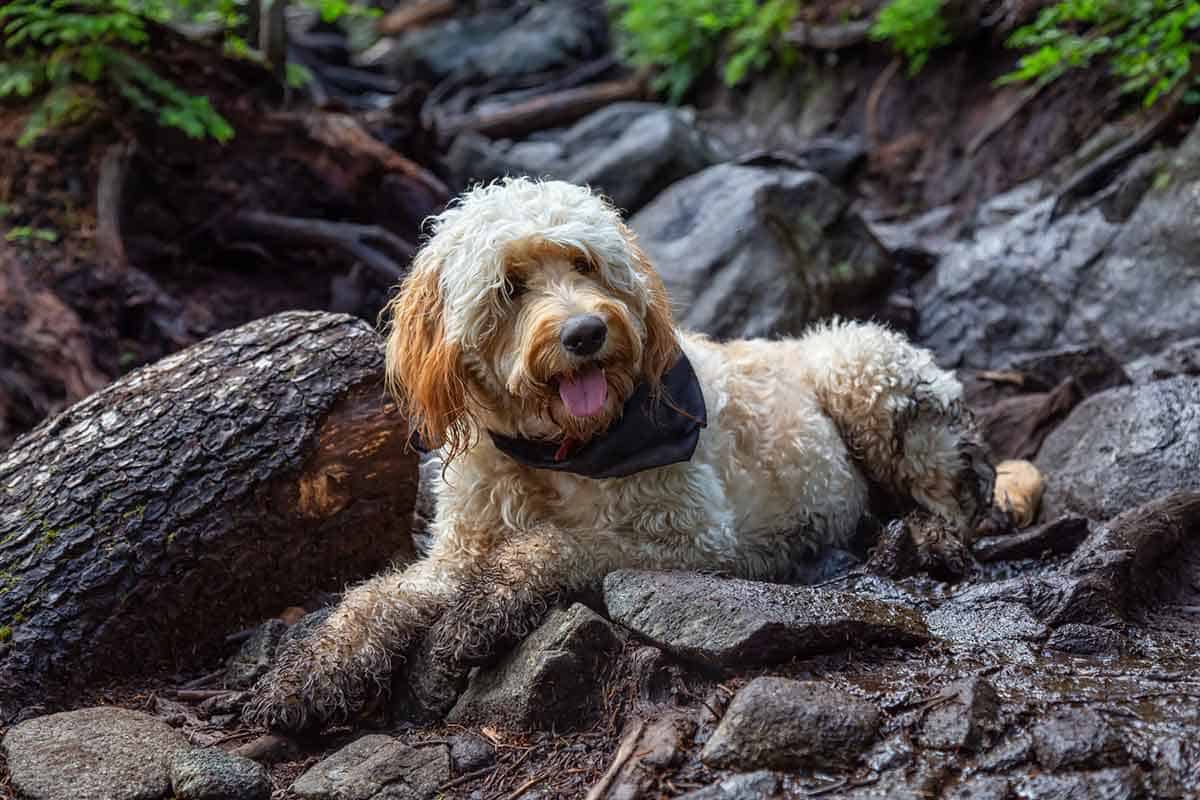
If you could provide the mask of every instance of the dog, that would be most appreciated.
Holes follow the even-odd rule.
[[[256,688],[249,716],[272,728],[298,732],[348,720],[370,702],[397,663],[418,646],[457,666],[487,664],[533,629],[553,598],[597,586],[608,572],[621,568],[704,570],[760,581],[785,579],[797,561],[828,547],[845,546],[855,534],[874,486],[911,503],[965,541],[990,504],[993,476],[964,407],[960,382],[902,336],[870,322],[830,321],[797,338],[719,342],[676,328],[664,284],[616,210],[589,189],[563,182],[516,178],[474,188],[438,216],[397,295],[387,308],[386,382],[423,446],[437,451],[442,463],[431,549],[424,558],[353,587],[309,636],[292,642]]]

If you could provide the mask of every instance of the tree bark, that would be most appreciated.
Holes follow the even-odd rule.
[[[413,556],[410,523],[417,482],[417,458],[407,449],[408,427],[384,399],[380,340],[366,324],[344,315],[288,311],[221,334],[128,375],[36,428],[0,457],[0,722],[60,703],[85,683],[193,664],[219,649],[226,633],[381,568],[389,559]]]

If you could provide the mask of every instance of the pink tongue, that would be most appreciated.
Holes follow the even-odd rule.
[[[577,417],[588,417],[596,415],[603,409],[607,396],[607,384],[602,369],[592,368],[571,380],[561,379],[559,387],[560,396],[569,413]]]

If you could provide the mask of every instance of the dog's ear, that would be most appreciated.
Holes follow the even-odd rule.
[[[383,312],[390,324],[385,353],[385,381],[388,390],[426,447],[432,449],[445,446],[448,460],[467,448],[469,435],[466,379],[461,360],[461,347],[446,341],[444,313],[445,307],[436,260],[427,250],[414,259],[412,271]]]
[[[636,236],[627,226],[621,225],[622,231],[632,255],[634,267],[643,278],[648,292],[647,304],[644,320],[646,331],[642,360],[642,373],[652,385],[656,385],[666,371],[677,359],[679,348],[668,295],[662,280],[636,241]]]

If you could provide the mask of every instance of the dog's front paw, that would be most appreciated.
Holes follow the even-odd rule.
[[[332,724],[347,722],[367,704],[370,689],[378,687],[390,672],[386,663],[369,663],[359,655],[343,659],[337,658],[337,650],[322,649],[319,643],[297,642],[280,656],[278,663],[256,685],[252,691],[253,697],[243,714],[246,720],[275,730],[293,733],[312,732]]]
[[[243,720],[272,730],[294,733],[301,733],[319,729],[328,721],[329,717],[316,696],[306,689],[303,678],[289,671],[275,668],[259,680],[252,690],[252,698],[243,711]]]

